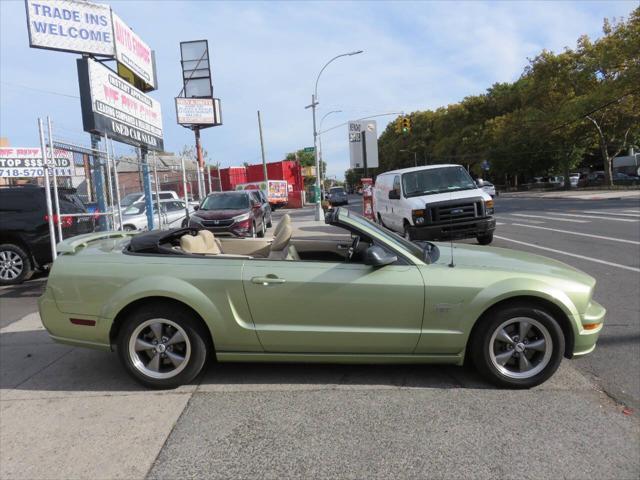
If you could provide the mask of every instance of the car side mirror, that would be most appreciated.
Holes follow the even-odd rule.
[[[484,186],[484,181],[480,179],[476,180],[475,182],[478,188],[479,186],[480,188]]]
[[[394,189],[395,190],[390,190],[388,196],[389,199],[400,199],[400,193],[399,191]]]
[[[193,207],[194,211],[200,210],[198,209],[200,208],[199,205],[194,205]]]
[[[397,256],[389,253],[381,247],[376,245],[372,245],[365,251],[364,258],[364,263],[371,266],[376,267],[380,267],[391,264],[397,261]]]

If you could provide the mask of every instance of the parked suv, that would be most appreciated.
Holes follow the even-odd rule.
[[[494,203],[490,195],[479,188],[468,173],[461,165],[436,165],[396,170],[378,175],[374,189],[374,214],[379,223],[392,230],[403,233],[410,240],[441,240],[457,238],[476,238],[479,244],[486,245],[492,242],[496,223],[493,217]]]
[[[204,228],[218,235],[231,235],[239,237],[264,237],[267,227],[267,223],[261,203],[248,191],[229,191],[227,192],[216,192],[209,195],[203,200],[202,204],[196,207],[196,212],[190,217],[189,226],[197,228]]]
[[[36,268],[42,268],[52,261],[45,191],[44,187],[27,185],[14,187],[0,187],[0,285],[18,284],[28,279]],[[73,189],[62,189],[58,188],[61,220],[54,215],[56,225],[60,221],[64,238],[95,231],[94,215],[89,214],[79,217],[68,217],[63,214],[89,213]]]

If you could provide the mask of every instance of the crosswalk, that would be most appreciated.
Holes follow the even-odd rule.
[[[570,210],[569,212],[549,211],[536,212],[531,214],[527,213],[508,213],[495,215],[503,224],[506,221],[518,221],[530,224],[540,225],[557,222],[577,224],[587,224],[601,221],[608,222],[619,222],[631,224],[636,224],[640,223],[640,209],[626,209],[621,211],[615,210],[586,210],[582,211]]]

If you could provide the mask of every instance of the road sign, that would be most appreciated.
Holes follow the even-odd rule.
[[[377,129],[377,124],[375,120],[361,120],[357,121],[350,121],[348,125],[350,160],[350,167],[360,169],[365,168],[365,158],[366,160],[366,168],[375,168],[379,167],[378,158]],[[362,140],[364,137],[364,148]]]
[[[303,152],[308,153],[313,153],[315,151],[315,147],[305,147],[303,150]]]

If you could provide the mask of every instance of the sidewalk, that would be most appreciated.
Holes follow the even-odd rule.
[[[535,198],[558,199],[593,200],[616,199],[627,199],[640,198],[640,189],[638,190],[581,190],[559,191],[534,191],[510,192],[500,193],[500,198]]]
[[[291,226],[293,231],[292,238],[318,239],[325,238],[329,235],[341,237],[349,234],[345,230],[325,224],[323,219],[319,221],[315,221],[315,212],[313,206],[307,206],[300,209],[287,209],[277,210],[273,215],[274,227],[280,219],[285,213],[290,215],[291,219]],[[272,235],[272,231],[268,230],[267,235]]]

